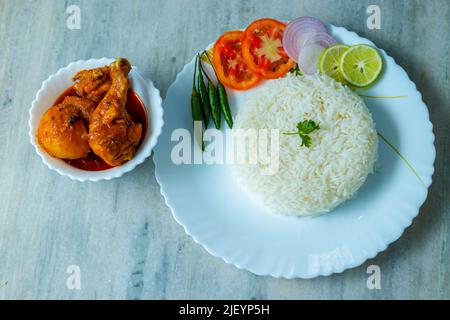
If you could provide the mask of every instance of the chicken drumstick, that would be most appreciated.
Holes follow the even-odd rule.
[[[142,134],[142,124],[135,124],[126,109],[127,93],[130,85],[127,76],[131,69],[130,63],[125,58],[120,58],[110,65],[111,86],[106,94],[92,114],[90,118],[89,131],[89,144],[94,153],[101,157],[104,161],[110,165],[115,166],[119,165],[128,160],[132,159],[135,153]]]

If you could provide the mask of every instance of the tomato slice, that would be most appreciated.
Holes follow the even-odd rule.
[[[223,34],[215,43],[213,49],[213,64],[219,79],[224,85],[237,90],[243,90],[251,88],[258,84],[261,80],[261,76],[257,73],[253,72],[247,65],[242,55],[241,46],[243,35],[243,31],[230,31]]]
[[[244,32],[244,37],[242,41],[242,48],[243,56],[249,68],[255,72],[260,73],[264,78],[273,79],[278,78],[283,76],[295,66],[295,61],[290,59],[284,50],[282,42],[283,34],[286,25],[283,23],[274,19],[259,19],[250,24]]]

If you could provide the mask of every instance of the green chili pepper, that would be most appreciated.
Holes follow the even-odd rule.
[[[211,112],[212,116],[216,129],[220,129],[221,125],[221,111],[217,91],[212,81],[208,81],[208,90],[209,100],[211,108]]]
[[[219,102],[219,107],[223,113],[226,121],[229,127],[232,128],[233,126],[233,120],[228,100],[226,90],[224,86],[220,81],[218,77],[215,69],[207,53],[204,50],[203,54],[207,54],[206,55],[211,64],[217,79],[218,84],[217,85],[218,98]]]
[[[202,121],[202,106],[200,97],[196,89],[195,84],[197,67],[198,59],[198,55],[195,62],[194,71],[194,73],[193,86],[191,98],[191,109],[193,120],[194,126],[194,130],[195,128],[195,122],[198,121]],[[202,128],[201,138],[201,142],[202,150],[204,150],[203,137],[203,130]],[[195,129],[194,131],[194,137],[195,135]]]
[[[204,82],[204,78],[203,78],[201,62],[200,58],[198,56],[198,76],[197,81],[198,91],[201,99],[202,105],[203,121],[204,119],[205,127],[207,128],[209,123],[210,115],[211,112],[207,88]]]
[[[233,127],[233,120],[228,100],[227,95],[226,89],[222,83],[218,82],[218,86],[217,86],[219,98],[220,105],[221,109],[224,114],[225,121],[226,121],[230,129],[231,128]]]
[[[208,94],[209,102],[211,110],[211,113],[216,129],[220,129],[221,125],[221,110],[220,106],[218,93],[216,88],[206,72],[204,72],[208,80]],[[209,61],[209,58],[205,50],[202,54],[202,55],[206,54]]]
[[[201,104],[200,96],[198,94],[196,90],[193,90],[192,94],[191,105],[192,111],[193,121],[202,121]]]

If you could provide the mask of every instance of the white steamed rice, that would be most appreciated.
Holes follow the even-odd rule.
[[[298,122],[311,119],[320,125],[320,129],[311,133],[312,143],[311,148],[301,147],[301,140],[299,136],[279,135],[279,169],[275,175],[263,175],[261,170],[264,164],[250,165],[234,165],[235,172],[241,185],[258,201],[275,212],[300,216],[326,213],[354,196],[364,183],[369,173],[373,172],[377,156],[378,141],[374,121],[363,100],[353,91],[328,77],[320,75],[296,77],[288,75],[287,77],[267,82],[250,96],[236,118],[234,129],[278,129],[282,131],[294,131]]]

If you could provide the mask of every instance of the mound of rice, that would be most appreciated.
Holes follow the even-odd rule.
[[[305,120],[312,120],[320,125],[320,129],[310,134],[312,141],[310,148],[302,146],[299,135],[279,135],[279,170],[273,175],[265,175],[261,173],[262,164],[244,165],[234,165],[234,170],[240,183],[256,200],[277,213],[296,215],[300,216],[322,214],[330,211],[345,201],[353,197],[364,183],[369,173],[373,172],[377,157],[378,140],[373,119],[364,102],[355,92],[326,76],[316,75],[299,77],[289,76],[268,82],[258,89],[249,97],[236,118],[235,129],[278,129],[282,132],[296,131],[296,123]]]

